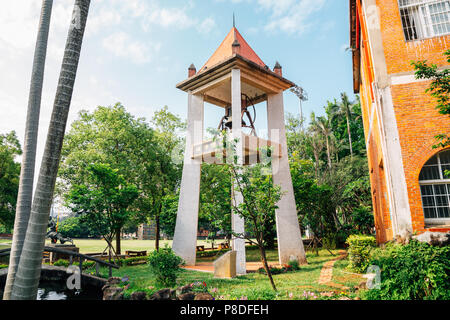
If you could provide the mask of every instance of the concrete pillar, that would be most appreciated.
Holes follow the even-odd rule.
[[[236,146],[236,151],[239,165],[243,163],[242,136],[242,131],[241,108],[242,104],[241,95],[241,78],[239,69],[232,69],[231,74],[232,114],[232,135],[233,139],[238,139]],[[245,240],[240,238],[232,237],[232,247],[233,251],[236,251],[236,274],[241,275],[246,274]],[[245,230],[245,221],[238,214],[232,213],[232,231],[239,234],[244,234]],[[234,205],[237,206],[243,202],[242,194],[233,188],[233,197]]]
[[[269,140],[280,143],[282,148],[282,158],[272,158],[272,165],[273,181],[275,185],[280,185],[283,193],[285,192],[278,204],[278,208],[276,211],[276,218],[279,260],[280,264],[285,264],[294,259],[298,260],[300,264],[306,263],[306,258],[298,220],[295,200],[288,158],[284,116],[283,93],[268,95],[267,110]]]
[[[177,255],[184,259],[187,265],[195,265],[196,259],[197,229],[198,227],[198,216],[200,195],[201,159],[192,159],[193,144],[202,143],[203,139],[204,103],[203,96],[188,94],[188,105],[187,128],[186,144],[182,177],[175,230],[173,244],[172,248]]]

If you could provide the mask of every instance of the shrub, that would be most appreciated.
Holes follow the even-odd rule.
[[[288,264],[283,265],[281,268],[270,266],[269,267],[270,271],[272,275],[280,274],[294,271],[299,270],[300,270],[300,268],[297,261],[297,263],[296,266],[293,266],[294,262],[292,262],[292,261]],[[257,272],[260,274],[266,274],[266,270],[262,267],[257,270]]]
[[[67,267],[69,266],[69,262],[68,260],[60,259],[58,260],[53,263],[54,266],[58,266]]]
[[[0,269],[3,269],[8,268],[8,265],[2,264],[0,264]]]
[[[129,266],[134,264],[138,264],[140,262],[146,262],[147,258],[146,256],[142,256],[138,257],[131,257],[123,259],[120,259],[116,260],[116,264],[120,266]]]
[[[209,257],[219,256],[231,250],[232,249],[216,249],[216,250],[198,251],[197,251],[196,255],[198,258],[202,258]]]
[[[379,266],[381,270],[381,288],[367,291],[363,294],[364,298],[372,300],[379,300],[383,299],[390,300],[446,300],[450,299],[450,247],[436,247],[413,240],[407,245],[393,245],[389,246],[384,249],[375,249],[371,255],[370,264]]]
[[[300,268],[298,260],[292,260],[291,262],[290,260],[288,265],[291,266],[292,270],[296,271],[299,270],[300,270]]]
[[[365,271],[369,265],[369,261],[370,253],[376,246],[376,242],[375,238],[371,236],[361,235],[352,235],[347,238],[346,242],[349,246],[348,255],[349,253],[349,269],[355,272],[361,273]]]
[[[166,286],[171,287],[176,284],[177,275],[180,270],[180,265],[184,264],[184,261],[173,252],[171,248],[165,247],[167,248],[162,248],[157,251],[152,251],[148,257],[148,262],[151,272],[155,275],[157,283],[162,286]]]

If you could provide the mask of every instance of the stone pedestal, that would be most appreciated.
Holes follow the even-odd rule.
[[[236,251],[229,251],[216,260],[214,262],[214,278],[232,278],[236,277]]]

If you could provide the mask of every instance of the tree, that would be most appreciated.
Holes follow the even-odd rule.
[[[156,229],[155,234],[156,234],[155,249],[159,250],[159,245],[161,225],[161,213],[166,197],[175,193],[181,177],[181,165],[175,162],[174,155],[178,147],[182,144],[182,140],[178,134],[179,131],[185,128],[185,123],[176,115],[168,111],[167,106],[155,113],[151,121],[154,127],[157,144],[156,155],[153,163],[145,163],[146,182],[144,187],[148,192],[151,205],[147,212],[149,217],[155,220]],[[167,216],[164,218],[171,220],[176,219],[176,215],[171,219]],[[166,210],[166,214],[170,212]],[[153,150],[148,151],[153,153]]]
[[[313,132],[319,133],[324,137],[325,141],[327,155],[327,159],[328,167],[331,171],[332,166],[331,153],[331,139],[333,134],[332,129],[331,122],[328,118],[323,116],[319,117],[316,119],[313,112],[312,116],[311,124],[311,128]]]
[[[14,224],[15,213],[19,182],[20,164],[15,161],[15,157],[21,155],[21,149],[20,144],[16,136],[14,131],[7,134],[0,134],[0,224],[3,225],[6,230],[11,230]]]
[[[316,249],[316,254],[318,254],[318,245],[323,239],[335,234],[337,228],[333,216],[335,211],[335,207],[332,198],[333,190],[327,184],[319,184],[313,173],[313,166],[311,161],[301,159],[295,154],[290,160],[290,165],[296,203],[297,211],[300,223],[304,227],[312,231],[313,239],[313,248]]]
[[[140,198],[134,203],[136,207],[131,218],[137,224],[148,211],[153,209],[150,203],[146,208],[142,203],[150,196],[146,187],[150,182],[146,169],[151,166],[151,174],[157,174],[157,167],[156,163],[158,147],[154,132],[143,118],[136,118],[126,111],[125,107],[118,103],[113,106],[107,107],[99,106],[93,112],[81,111],[77,120],[73,122],[70,130],[65,138],[62,154],[61,166],[58,175],[58,192],[62,197],[69,190],[72,185],[83,185],[91,175],[88,170],[89,164],[96,163],[105,164],[125,177],[127,183],[136,185],[140,191]],[[121,230],[116,230],[116,245],[115,252],[121,255]]]
[[[90,0],[75,0],[74,10],[66,44],[62,66],[46,143],[37,185],[33,202],[25,239],[10,299],[17,300],[32,300],[36,299],[40,275],[42,257],[48,221],[55,185],[66,124],[80,55],[83,37],[90,4]]]
[[[96,238],[101,236],[95,229],[91,228],[91,226],[82,220],[81,216],[73,216],[65,219],[60,222],[58,226],[58,231],[63,237],[78,238],[89,238],[96,237]]]
[[[425,91],[438,100],[436,108],[438,109],[440,114],[446,115],[450,115],[450,69],[445,69],[439,72],[436,64],[429,65],[425,59],[425,61],[411,62],[416,71],[415,74],[416,79],[425,79],[432,80],[430,86]],[[450,146],[450,137],[447,133],[443,133],[436,136],[438,144],[432,147],[434,148]],[[443,54],[447,57],[447,61],[450,65],[450,49]]]
[[[34,58],[28,105],[25,134],[24,150],[22,160],[22,166],[17,203],[16,214],[10,257],[8,273],[3,298],[5,301],[10,299],[16,272],[22,250],[31,209],[35,167],[35,163],[40,110],[47,46],[53,0],[43,0]]]
[[[364,130],[362,121],[360,101],[357,95],[355,102],[351,102],[347,95],[342,93],[340,102],[328,102],[324,109],[326,115],[318,118],[312,113],[309,128],[303,133],[298,130],[298,125],[288,117],[287,127],[288,147],[290,158],[290,165],[299,220],[303,228],[307,228],[312,231],[314,242],[314,248],[318,253],[318,244],[327,245],[329,249],[334,244],[339,245],[343,243],[348,235],[355,233],[372,233],[373,222],[369,175],[366,156]],[[352,150],[347,146],[352,144]]]
[[[121,230],[132,214],[130,208],[139,195],[139,191],[135,185],[128,184],[123,176],[119,174],[117,169],[113,169],[107,165],[103,164],[92,164],[87,167],[88,175],[84,185],[71,185],[70,189],[66,197],[66,201],[71,210],[81,217],[81,221],[86,224],[93,230],[104,238],[107,243],[110,262],[114,251],[112,243],[114,238],[121,238],[117,233]]]
[[[230,198],[232,177],[228,168],[225,166],[214,164],[202,164],[201,181],[200,202],[199,219],[199,225],[210,231],[210,238],[214,241],[219,232],[225,235],[227,239],[231,239],[231,205]]]
[[[239,204],[234,201],[234,197],[232,197],[232,206],[234,211],[247,222],[247,229],[249,232],[245,234],[234,234],[234,236],[244,238],[258,246],[263,265],[272,287],[274,291],[277,291],[267,260],[264,237],[265,233],[265,226],[268,221],[274,220],[277,204],[282,196],[281,187],[273,184],[272,176],[264,174],[264,166],[260,164],[252,166],[243,167],[233,163],[227,165],[235,182],[235,190],[241,193],[243,201]],[[256,237],[256,244],[251,238]]]
[[[349,99],[346,93],[341,93],[341,101],[339,104],[335,102],[329,105],[331,113],[333,119],[340,116],[344,116],[346,120],[347,132],[349,144],[350,154],[352,158],[353,156],[352,138],[351,131],[350,123],[352,112],[351,113],[352,104],[353,104]]]

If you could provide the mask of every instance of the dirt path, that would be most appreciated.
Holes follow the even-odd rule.
[[[319,277],[318,283],[322,285],[332,285],[333,267],[336,261],[343,259],[347,256],[347,252],[344,250],[339,251],[339,253],[341,255],[325,263],[324,264],[322,268],[321,273]]]

